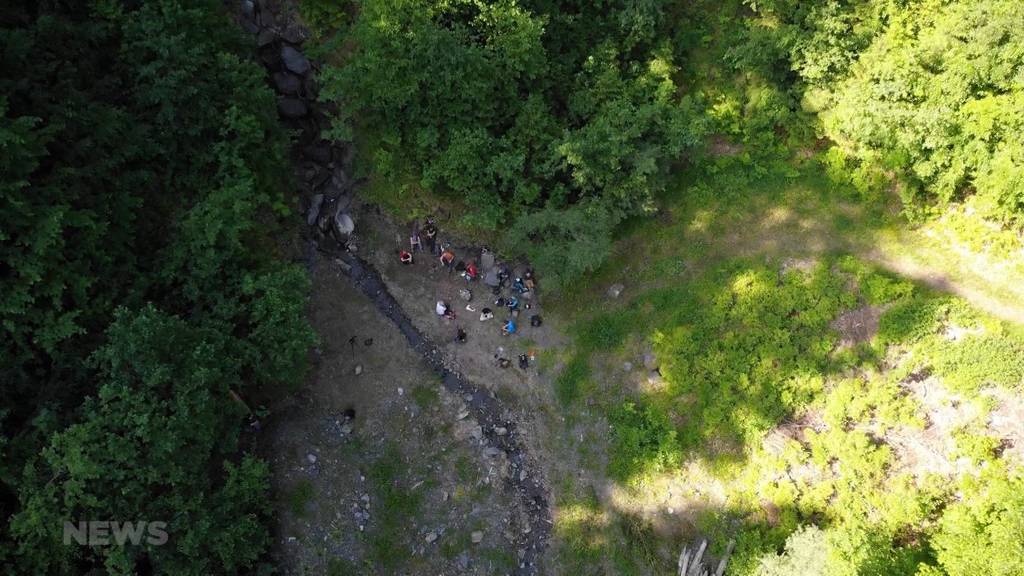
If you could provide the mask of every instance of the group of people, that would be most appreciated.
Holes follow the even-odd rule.
[[[414,262],[414,254],[422,252],[438,258],[439,262],[450,273],[456,272],[467,282],[467,287],[459,291],[461,298],[467,302],[466,310],[473,313],[478,312],[470,302],[473,296],[468,286],[479,280],[488,287],[494,298],[493,303],[479,309],[479,322],[485,322],[494,319],[496,309],[507,309],[508,314],[502,325],[502,335],[515,335],[519,330],[518,322],[521,312],[532,309],[536,285],[532,270],[527,269],[520,275],[514,277],[508,265],[497,263],[494,254],[486,248],[482,248],[479,259],[458,260],[454,250],[439,240],[437,225],[429,218],[422,228],[414,224],[409,239],[409,248],[398,251],[401,264],[410,265]],[[435,307],[436,314],[453,323],[457,317],[456,310],[446,300],[437,300]],[[467,338],[466,330],[456,326],[456,342],[464,343]],[[542,323],[541,315],[531,314],[529,323],[533,327],[539,327]],[[524,368],[529,365],[524,355],[519,364]],[[503,295],[507,288],[509,295]]]

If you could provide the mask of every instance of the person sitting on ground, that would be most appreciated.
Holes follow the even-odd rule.
[[[519,300],[514,296],[510,296],[506,301],[506,305],[511,311],[518,310],[519,306]]]
[[[493,318],[493,314],[491,308],[482,308],[480,316],[480,320],[481,322],[489,320]]]
[[[520,369],[526,370],[529,366],[529,360],[527,354],[523,353],[518,356],[518,361]]]
[[[526,288],[521,277],[516,277],[513,283],[513,290],[521,294],[526,291]]]
[[[456,341],[459,343],[465,343],[467,339],[467,334],[465,330],[461,328],[457,328]]]
[[[455,260],[455,254],[449,250],[445,250],[440,257],[440,261],[444,267],[448,268],[450,274],[451,273],[453,264]]]
[[[513,319],[509,318],[505,323],[503,327],[503,335],[515,334],[516,330],[516,325]]]
[[[532,327],[540,327],[542,324],[542,317],[539,315],[534,314],[536,315],[532,315],[530,319],[530,323]]]
[[[413,257],[410,252],[402,249],[399,253],[399,259],[402,264],[413,264]]]
[[[466,266],[464,276],[468,282],[475,281],[478,275],[478,270],[476,264],[471,260]]]

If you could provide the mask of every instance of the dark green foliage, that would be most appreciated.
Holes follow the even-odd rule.
[[[206,574],[250,572],[267,546],[267,466],[240,452],[239,434],[246,412],[235,398],[299,382],[313,336],[303,317],[308,280],[301,270],[277,260],[268,233],[276,228],[284,179],[283,133],[274,119],[274,97],[265,87],[262,68],[245,59],[246,45],[219,3],[167,1],[136,4],[100,3],[74,6],[28,3],[8,7],[0,34],[0,220],[0,259],[5,276],[0,291],[0,344],[5,360],[0,408],[10,458],[3,469],[5,528],[0,556],[20,574],[84,573],[96,567],[113,573]],[[62,544],[64,520],[166,521],[170,540],[166,546],[87,547]]]
[[[504,242],[511,252],[528,255],[554,286],[561,286],[601,263],[609,253],[611,229],[627,215],[650,212],[654,195],[663,188],[667,166],[700,140],[704,126],[690,98],[679,95],[671,48],[654,44],[655,32],[662,24],[662,2],[627,2],[608,5],[500,2],[487,4],[466,1],[374,0],[363,3],[350,35],[356,49],[343,66],[326,71],[324,97],[344,106],[335,128],[336,135],[352,135],[353,117],[375,134],[373,157],[377,177],[393,178],[397,157],[409,161],[422,187],[465,208],[463,223],[487,231],[509,226]]]

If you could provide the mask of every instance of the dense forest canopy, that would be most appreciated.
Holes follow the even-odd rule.
[[[133,573],[145,567],[162,574],[236,573],[254,568],[267,542],[267,465],[240,452],[239,435],[247,412],[231,396],[290,384],[301,378],[312,336],[302,314],[307,282],[304,271],[275,258],[271,237],[286,182],[283,148],[288,139],[277,124],[274,101],[247,43],[218,2],[145,2],[140,4],[19,2],[0,14],[0,167],[0,257],[4,278],[0,289],[3,366],[0,413],[3,425],[2,510],[5,520],[0,558],[21,574],[84,573],[95,567],[114,573]],[[171,546],[90,547],[62,545],[64,521],[125,519],[167,522]]]

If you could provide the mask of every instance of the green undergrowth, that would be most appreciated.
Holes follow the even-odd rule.
[[[974,310],[962,300],[889,275],[854,257],[823,255],[796,266],[780,258],[734,258],[706,268],[679,282],[656,286],[611,309],[597,310],[573,326],[576,353],[556,383],[576,392],[560,396],[570,414],[581,400],[580,381],[589,380],[589,401],[599,407],[611,426],[607,476],[640,497],[646,484],[658,476],[687,476],[684,462],[697,463],[724,487],[727,506],[699,514],[701,530],[712,535],[716,553],[732,537],[738,541],[729,574],[769,574],[767,566],[788,566],[808,551],[800,549],[777,556],[792,533],[795,547],[820,546],[823,574],[933,574],[958,574],[963,550],[952,552],[952,533],[973,539],[975,547],[997,555],[1005,531],[1024,530],[1024,517],[956,497],[971,484],[1020,482],[1011,462],[1000,459],[1002,444],[980,417],[950,433],[949,467],[903,461],[893,437],[921,434],[933,423],[910,385],[921,381],[983,407],[983,390],[996,387],[1020,392],[1024,378],[1024,338],[1020,330]],[[611,376],[597,382],[588,367],[602,358],[635,355],[639,345],[656,353],[663,385],[630,393]],[[843,342],[834,320],[847,313],[877,317],[878,330],[855,342]],[[806,529],[822,530],[823,537],[806,536]],[[963,519],[985,516],[980,525]]]

